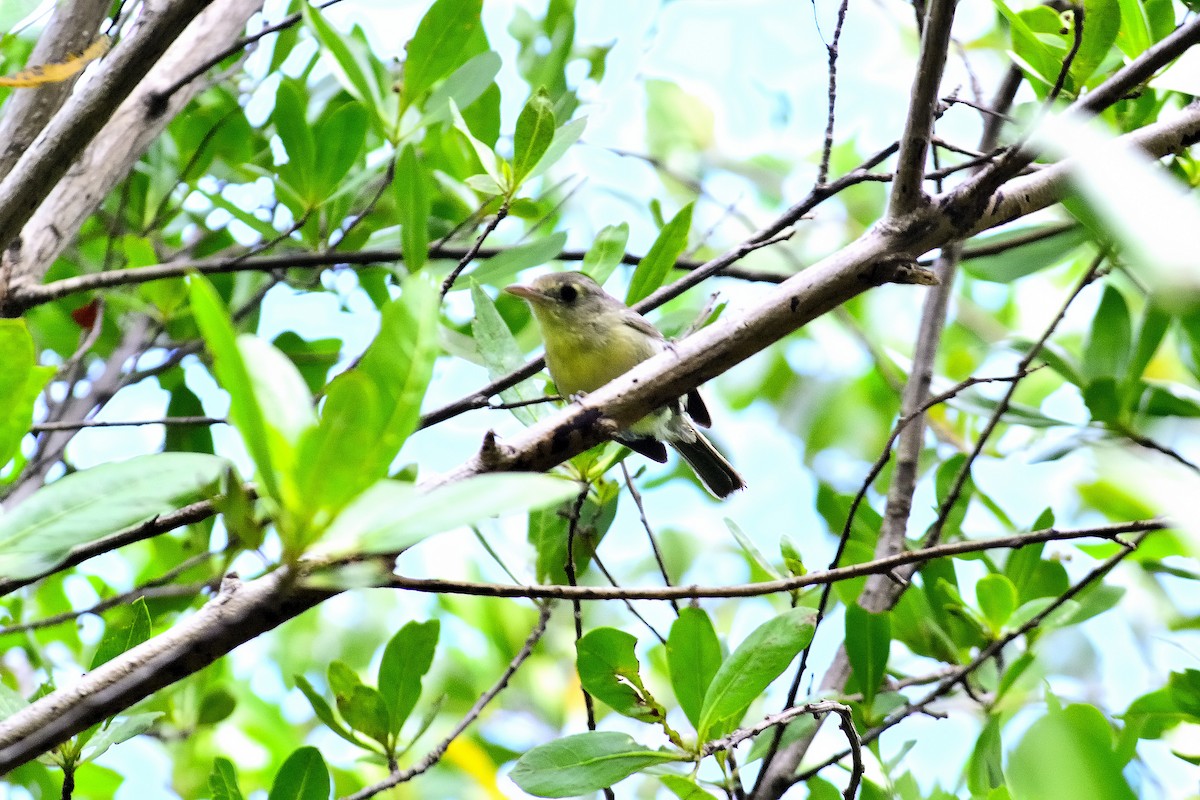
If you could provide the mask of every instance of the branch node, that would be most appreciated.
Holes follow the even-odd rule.
[[[906,256],[881,260],[874,265],[869,272],[871,280],[880,284],[889,283],[928,286],[935,286],[940,284],[940,280],[934,272],[921,266],[917,261]]]
[[[488,430],[484,436],[479,453],[479,459],[482,465],[489,469],[496,469],[506,464],[511,458],[511,448],[500,444],[497,440],[494,430]]]

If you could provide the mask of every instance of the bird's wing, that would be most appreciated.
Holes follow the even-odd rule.
[[[622,318],[624,323],[630,327],[658,341],[665,341],[664,337],[658,329],[644,317],[632,310],[627,310],[627,313],[623,314]]]

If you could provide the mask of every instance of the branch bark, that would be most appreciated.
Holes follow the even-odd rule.
[[[921,38],[921,49],[914,80],[904,131],[901,139],[895,178],[889,202],[888,216],[898,218],[915,210],[926,201],[922,186],[933,124],[936,116],[940,85],[948,53],[956,0],[932,0],[928,7]]]
[[[0,243],[13,242],[20,230],[20,247],[5,252],[11,274],[10,292],[18,296],[23,288],[36,285],[88,216],[129,171],[167,124],[205,85],[197,80],[164,99],[160,93],[178,78],[241,36],[250,17],[261,8],[261,0],[179,0],[147,9],[138,29],[124,39],[103,63],[103,72],[73,96],[0,185]],[[23,309],[10,307],[5,297],[4,313],[11,316]]]
[[[16,89],[9,97],[0,116],[0,142],[4,143],[0,159],[0,178],[5,177],[68,97],[77,80],[72,79],[36,88]],[[96,38],[99,26],[111,4],[106,0],[68,0],[57,5],[52,16],[31,52],[27,67],[63,62],[67,55],[81,51]]]
[[[176,0],[144,4],[134,30],[123,38],[104,61],[102,70],[79,91],[75,92],[0,184],[0,247],[6,249],[50,191],[76,162],[79,154],[113,116],[117,109],[190,22],[208,5],[211,0]],[[127,137],[132,127],[122,131]]]

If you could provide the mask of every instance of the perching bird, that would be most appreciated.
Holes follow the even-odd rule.
[[[663,336],[648,320],[606,292],[591,278],[579,272],[561,272],[542,275],[528,285],[510,285],[504,290],[529,302],[544,339],[547,368],[560,394],[567,398],[593,391],[669,346]],[[689,391],[682,408],[679,401],[644,418],[616,437],[621,443],[654,460],[665,463],[667,456],[663,441],[671,446],[689,463],[707,489],[720,499],[746,486],[743,479],[692,422],[708,428],[712,421],[697,390]]]

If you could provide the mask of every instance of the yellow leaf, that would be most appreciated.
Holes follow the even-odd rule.
[[[100,36],[82,52],[69,55],[61,62],[35,66],[12,75],[0,77],[0,86],[24,88],[35,87],[65,81],[80,73],[88,64],[104,55],[112,45],[108,36]]]

